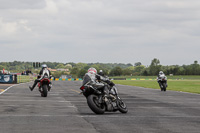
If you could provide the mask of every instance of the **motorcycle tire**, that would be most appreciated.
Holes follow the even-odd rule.
[[[43,85],[42,88],[41,96],[43,97],[47,97],[48,92],[47,89],[48,89],[47,85]]]
[[[166,85],[167,84],[163,83],[163,91],[166,91]]]
[[[98,96],[94,95],[90,95],[87,97],[87,101],[88,105],[93,112],[97,114],[104,114],[105,110],[105,106],[101,104],[102,105],[98,105],[97,101],[98,103]]]
[[[165,91],[163,89],[163,84],[161,82],[160,87],[161,91]]]
[[[121,113],[127,113],[128,111],[126,104],[120,99],[117,101],[118,109]]]

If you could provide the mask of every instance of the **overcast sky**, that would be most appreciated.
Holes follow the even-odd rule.
[[[144,65],[149,65],[154,58],[159,59],[162,65],[175,65],[192,64],[196,59],[200,64],[200,0],[0,0],[0,62],[9,61],[40,61],[63,62],[63,63],[70,62],[97,63],[95,62],[108,63],[131,63],[140,62]]]

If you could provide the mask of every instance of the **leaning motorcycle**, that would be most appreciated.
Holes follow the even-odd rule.
[[[93,86],[92,83],[91,79],[89,76],[85,76],[83,80],[83,83],[80,89],[82,92],[82,94],[86,97],[88,106],[89,106],[92,111],[97,114],[102,114],[106,111],[111,112],[119,111],[122,113],[127,113],[128,111],[127,107],[126,105],[118,95],[117,89],[116,86],[111,87],[107,84],[104,82],[99,83],[97,86]],[[103,89],[103,88],[106,85],[111,88],[107,90],[109,92],[104,92],[107,91]]]
[[[51,87],[50,86],[50,82],[49,78],[45,77],[43,79],[42,78],[38,84],[38,87],[41,94],[41,97],[47,97],[48,93],[48,90],[49,92]]]
[[[161,91],[166,91],[167,85],[167,77],[165,76],[160,76],[157,80],[161,89]]]

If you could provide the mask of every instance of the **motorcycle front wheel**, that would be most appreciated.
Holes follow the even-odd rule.
[[[159,84],[160,86],[161,91],[165,91],[162,89],[164,88],[162,83]]]
[[[163,91],[166,91],[166,83],[163,83]]]
[[[120,99],[119,98],[117,102],[118,108],[118,110],[122,113],[127,113],[128,111],[126,104]]]
[[[98,96],[94,95],[90,95],[87,97],[87,101],[88,105],[93,112],[97,114],[103,114],[105,111],[105,106],[102,104],[98,103]]]

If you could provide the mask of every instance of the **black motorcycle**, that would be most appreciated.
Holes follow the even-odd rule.
[[[166,91],[167,85],[167,77],[166,76],[162,76],[157,79],[157,80],[161,89],[161,91]]]
[[[90,77],[87,75],[86,75],[83,80],[83,83],[80,89],[85,97],[86,97],[88,106],[89,106],[92,111],[97,114],[102,114],[106,111],[110,112],[114,112],[119,110],[122,113],[127,113],[128,111],[127,107],[120,97],[119,98],[116,86],[110,87],[107,83],[103,82],[101,82],[100,81],[99,86],[96,86],[92,85],[92,81]],[[107,86],[108,89],[106,90],[105,91],[104,86]]]

